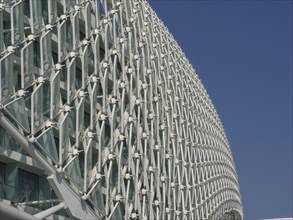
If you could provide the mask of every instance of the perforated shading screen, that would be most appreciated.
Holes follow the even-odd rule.
[[[54,169],[64,172],[63,178],[72,188],[95,212],[98,218],[102,216],[112,219],[199,219],[242,218],[242,208],[236,172],[228,141],[216,111],[200,80],[177,43],[147,2],[143,0],[126,0],[122,1],[110,0],[93,1],[85,0],[18,0],[2,1],[0,14],[1,84],[0,100],[7,114],[11,115],[11,120],[23,130],[23,136],[36,137],[35,147]]]

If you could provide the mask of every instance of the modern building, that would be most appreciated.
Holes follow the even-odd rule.
[[[217,113],[203,85],[175,40],[145,0],[0,0],[0,177],[0,219],[201,219],[242,219],[243,215],[236,170],[227,138]]]

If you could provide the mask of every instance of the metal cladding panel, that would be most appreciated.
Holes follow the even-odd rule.
[[[13,0],[0,3],[0,19],[5,25],[1,24],[0,42],[1,86],[0,94],[3,116],[12,115],[9,119],[14,123],[45,160],[56,172],[51,174],[63,179],[80,199],[95,212],[98,218],[102,216],[112,219],[215,219],[243,218],[242,208],[236,171],[229,144],[219,117],[203,85],[179,46],[146,0],[99,0],[42,0]],[[22,120],[12,110],[18,98],[25,99],[25,104],[17,105],[17,111],[22,111]],[[54,186],[61,201],[63,193]],[[76,218],[74,209],[68,211]],[[72,201],[65,201],[68,196],[63,198],[65,204]],[[27,125],[20,125],[21,121]]]

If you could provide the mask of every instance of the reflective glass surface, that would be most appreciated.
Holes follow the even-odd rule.
[[[42,3],[43,1],[30,0],[30,9],[32,24],[32,32],[35,32],[41,29],[42,27]]]
[[[83,179],[81,175],[80,165],[78,157],[74,159],[74,160],[65,170],[75,183],[78,187],[82,189],[83,187]]]
[[[76,4],[76,0],[62,0],[62,3],[64,7],[64,13],[66,13],[70,12],[75,5]]]
[[[23,170],[19,170],[18,173],[18,180],[19,198],[19,202],[34,201],[38,200],[39,198],[39,179],[37,175],[27,172]]]
[[[74,98],[76,94],[75,86],[76,74],[76,59],[72,59],[69,64],[67,71],[67,101],[68,105]]]
[[[92,142],[93,142],[92,139],[90,139],[85,149],[84,150],[85,157],[84,164],[84,175],[85,175],[84,179],[88,180],[85,183],[85,187],[83,188],[87,189],[89,185],[91,176],[90,173],[91,172],[92,172]]]
[[[85,23],[85,27],[86,37],[87,39],[90,35],[91,29],[92,31],[91,15],[90,11],[91,9],[90,5],[91,6],[90,2],[88,2],[84,8],[83,11],[84,11]]]
[[[32,134],[34,134],[43,126],[44,126],[43,106],[43,84],[41,84],[37,86],[35,90],[32,94],[31,111],[31,130]]]
[[[84,124],[84,98],[82,98],[79,103],[77,107],[77,111],[75,112],[77,112],[76,123],[76,144],[78,147],[82,139],[82,137],[81,135],[83,134],[84,126],[83,128]]]
[[[89,58],[88,55],[89,57],[88,50],[88,46],[84,46],[86,47],[84,48],[81,56],[82,64],[82,86],[83,90],[85,87],[85,81],[86,81],[89,74],[89,65],[88,67],[89,63],[88,62]]]
[[[43,37],[42,35],[40,42],[41,46],[41,58],[42,74],[46,73],[51,67],[52,65],[52,53],[51,38],[52,36],[51,31],[49,31],[45,33]]]
[[[69,113],[67,113],[61,120],[60,124],[59,137],[60,137],[59,142],[59,163],[62,164],[68,157],[70,153],[71,145],[70,147],[69,134]]]
[[[25,102],[23,98],[21,97],[6,105],[5,108],[5,109],[10,116],[14,118],[14,120],[19,124],[17,125],[21,127],[26,130],[25,131],[29,133],[30,129],[28,119],[27,113],[25,110]]]
[[[98,183],[98,184],[94,192],[94,193],[91,194],[91,199],[93,202],[104,215],[105,211],[105,202],[102,191],[102,187],[101,183]]]
[[[91,90],[90,91],[90,111],[91,115],[90,122],[90,129],[93,130],[95,125],[96,117],[96,111],[97,95],[98,95],[97,92],[97,83],[94,83],[94,84]]]
[[[10,135],[1,127],[0,128],[0,146],[9,150],[10,150],[21,153],[25,155],[27,155],[26,151],[23,150],[23,149],[15,139]]]
[[[0,68],[0,85],[1,89],[0,94],[0,101],[4,101],[3,102],[8,98],[14,93],[14,87],[13,78],[14,80],[13,73],[13,54],[12,53],[8,54],[0,59],[1,70]]]
[[[53,129],[51,127],[44,132],[37,138],[37,141],[40,145],[53,160],[54,158],[55,163],[58,163],[59,159],[58,160],[58,155],[56,146],[53,133]],[[51,158],[46,158],[49,159]]]
[[[21,63],[22,61],[21,70],[21,88],[25,88],[24,89],[28,87],[33,83],[34,79],[34,71],[33,73],[34,68],[33,66],[34,62],[33,57],[31,54],[33,54],[33,42],[29,42],[27,45],[22,48],[21,53]]]
[[[57,1],[51,0],[52,1],[48,1],[49,18],[49,23],[55,23],[57,19]]]
[[[51,96],[50,113],[50,118],[53,119],[57,116],[61,109],[60,92],[60,72],[58,72],[54,74],[50,83],[51,89]]]
[[[80,36],[79,38],[80,33],[79,24],[79,12],[76,12],[73,16],[72,20],[73,36],[73,49],[77,49],[79,45],[80,41]]]
[[[11,27],[12,33],[12,44],[14,44],[18,42],[23,40],[24,36],[24,25],[23,20],[24,22],[23,3],[21,2],[17,3],[12,7],[12,15],[11,13],[12,19],[12,29]]]
[[[61,62],[65,59],[66,55],[66,33],[67,35],[66,28],[66,20],[64,20],[58,27],[58,57],[58,61]]]

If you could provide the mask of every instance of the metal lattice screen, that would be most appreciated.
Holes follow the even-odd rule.
[[[146,1],[142,0],[126,0],[122,1],[110,0],[93,1],[85,0],[26,0],[2,1],[0,8],[1,89],[0,98],[3,115],[15,125],[20,133],[52,169],[49,174],[57,176],[67,183],[77,196],[77,201],[68,201],[66,195],[59,192],[58,197],[66,203],[80,202],[92,210],[96,218],[103,217],[115,219],[128,218],[151,219],[216,219],[225,217],[224,213],[236,212],[241,219],[242,209],[236,171],[226,135],[215,109],[200,80],[177,43]],[[76,217],[73,210],[69,207],[69,212]]]

